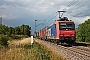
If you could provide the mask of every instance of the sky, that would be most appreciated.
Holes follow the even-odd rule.
[[[77,28],[78,26],[78,25],[82,23],[88,19],[90,18],[90,0],[0,0],[0,17],[2,17],[3,22],[1,22],[5,25],[14,27],[17,26],[21,26],[23,24],[29,25],[32,29],[32,33],[33,32],[35,31],[35,20],[37,20],[36,23],[36,32],[37,31],[45,27],[46,26],[48,26],[56,20],[59,19],[59,13],[56,11],[65,11],[67,12],[63,13],[62,17],[68,17],[68,19],[73,20],[74,20],[74,21],[76,25]]]

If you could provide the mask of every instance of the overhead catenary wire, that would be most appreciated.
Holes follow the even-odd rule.
[[[67,6],[67,7],[64,8],[63,11],[68,11],[67,10],[67,8],[70,7],[75,4],[78,0],[74,0],[70,2]],[[64,13],[65,12],[63,12],[61,16],[62,17]]]
[[[90,2],[90,0],[87,1],[75,9],[78,9],[87,3]]]
[[[87,1],[76,8],[71,12],[67,15],[69,15],[74,12],[78,9],[85,5],[85,4],[90,2],[90,0]]]
[[[77,14],[71,17],[72,18],[82,14],[86,12],[90,11],[90,9],[88,9],[83,12]]]
[[[62,10],[68,9],[66,8],[69,7],[70,7],[75,4],[78,0],[74,0],[72,1],[66,6],[68,7],[66,7]]]
[[[70,2],[71,3],[67,5],[66,10],[67,11],[68,7],[71,7],[73,5],[77,2],[79,1],[77,0],[72,0],[74,1]],[[62,15],[65,13],[62,13],[61,18],[62,16]],[[65,10],[65,9],[66,8],[62,9]],[[67,13],[68,12],[66,12],[66,13]]]
[[[43,22],[39,23],[41,24],[36,25],[36,27],[42,24],[43,25],[46,20],[43,21],[42,19]]]
[[[72,1],[67,7],[69,7],[75,4],[78,0],[74,1],[76,0]]]
[[[54,19],[58,14],[56,15],[46,22],[47,23]]]

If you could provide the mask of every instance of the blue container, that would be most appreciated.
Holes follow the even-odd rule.
[[[50,25],[47,29],[47,37],[48,35],[50,39],[53,38],[57,37],[56,36],[56,26],[57,25],[54,24]]]
[[[56,25],[54,23],[51,27],[51,36],[56,36]]]

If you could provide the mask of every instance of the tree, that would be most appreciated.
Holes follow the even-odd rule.
[[[79,26],[77,30],[77,37],[80,41],[85,42],[90,42],[90,19],[88,19],[88,20],[81,24],[79,24]]]
[[[16,35],[20,35],[21,33],[20,26],[18,26],[13,29],[15,29],[15,33]]]
[[[30,30],[31,30],[29,26],[30,25],[24,25],[24,23],[21,27],[21,30],[22,34],[30,36]]]
[[[9,29],[9,27],[4,25],[1,25],[0,23],[0,34],[4,34],[5,35],[8,33]]]

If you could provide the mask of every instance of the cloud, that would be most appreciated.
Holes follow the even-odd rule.
[[[0,9],[7,9],[9,7],[6,5],[2,5],[1,4]]]
[[[55,3],[53,2],[51,2],[52,7]]]
[[[40,0],[40,1],[36,3],[39,5],[40,5],[44,3],[44,0]]]
[[[14,2],[14,0],[3,0],[5,1]]]
[[[1,17],[5,20],[12,20],[16,18],[15,16],[11,15],[0,15],[0,17]]]

